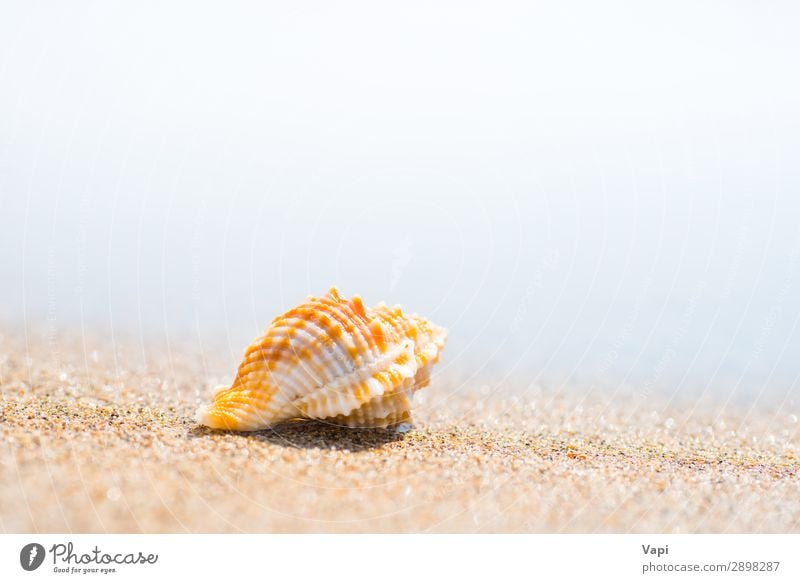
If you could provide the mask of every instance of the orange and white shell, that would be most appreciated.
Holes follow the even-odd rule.
[[[197,422],[211,428],[242,431],[260,430],[284,421],[297,418],[318,419],[352,427],[386,427],[409,421],[413,393],[428,384],[432,366],[437,362],[446,340],[446,330],[416,315],[404,315],[399,306],[391,308],[383,304],[366,310],[360,297],[344,298],[333,288],[322,298],[311,297],[304,303],[274,319],[266,331],[247,348],[232,385],[216,392],[211,404],[198,409]]]

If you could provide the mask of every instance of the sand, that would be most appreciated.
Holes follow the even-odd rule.
[[[771,407],[731,407],[709,401],[682,404],[618,392],[590,393],[577,388],[530,388],[525,380],[487,384],[458,376],[447,367],[419,397],[413,429],[405,433],[388,430],[350,430],[317,423],[294,423],[252,434],[211,432],[194,424],[193,412],[214,385],[230,375],[235,357],[222,351],[217,363],[207,354],[182,353],[177,342],[158,348],[146,343],[115,344],[83,336],[7,334],[0,341],[0,531],[15,532],[636,532],[800,532],[800,431],[797,402],[776,403]]]

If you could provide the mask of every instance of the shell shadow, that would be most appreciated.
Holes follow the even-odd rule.
[[[195,427],[188,432],[193,438],[209,435],[235,435],[245,437],[250,440],[268,443],[294,449],[315,449],[344,450],[355,452],[376,449],[390,443],[402,441],[407,433],[395,429],[351,428],[313,420],[284,422],[272,428],[254,432],[240,432],[218,431],[202,427]]]

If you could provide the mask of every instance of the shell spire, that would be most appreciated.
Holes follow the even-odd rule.
[[[260,430],[295,418],[318,419],[352,427],[386,427],[409,421],[413,393],[428,384],[432,367],[438,360],[448,335],[444,329],[419,316],[404,314],[399,306],[389,307],[382,303],[374,308],[366,308],[358,295],[346,300],[334,286],[321,298],[311,297],[304,303],[275,318],[266,330],[248,346],[232,384],[217,391],[211,404],[198,409],[196,422],[217,429],[248,431]]]

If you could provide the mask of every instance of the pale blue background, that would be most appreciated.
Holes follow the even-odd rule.
[[[0,316],[10,331],[18,326],[72,327],[229,351],[232,361],[274,314],[336,283],[345,294],[360,292],[369,304],[384,299],[429,316],[452,330],[444,369],[549,386],[602,386],[694,396],[714,390],[728,397],[794,399],[800,368],[800,233],[800,111],[798,4],[790,2],[698,2],[272,3],[56,2],[4,2],[0,10]]]

